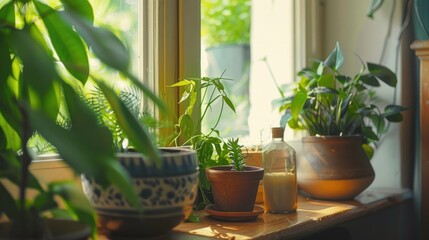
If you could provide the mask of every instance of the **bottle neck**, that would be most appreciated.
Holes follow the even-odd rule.
[[[274,142],[283,142],[284,141],[283,137],[273,137],[272,140]]]

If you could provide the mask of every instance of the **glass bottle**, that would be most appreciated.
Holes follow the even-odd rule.
[[[284,128],[280,127],[272,127],[272,141],[262,150],[262,158],[264,169],[264,176],[263,180],[264,192],[264,205],[267,212],[276,213],[286,213],[295,212],[297,208],[297,188],[296,165],[296,155],[295,150],[286,143],[283,138],[284,136]]]

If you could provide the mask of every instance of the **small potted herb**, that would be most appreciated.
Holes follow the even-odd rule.
[[[245,157],[243,151],[243,146],[239,144],[239,138],[234,139],[232,138],[227,141],[224,145],[228,152],[228,156],[231,162],[231,165],[211,167],[206,169],[207,177],[211,184],[214,201],[218,210],[226,212],[249,212],[253,211],[257,192],[260,180],[263,178],[264,169],[260,167],[250,166],[246,166],[244,161]]]

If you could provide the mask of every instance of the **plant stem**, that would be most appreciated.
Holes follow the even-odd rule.
[[[216,87],[213,87],[213,90],[211,94],[207,105],[200,119],[200,121],[201,123],[204,118],[207,112],[209,107],[210,107],[214,93],[215,93]]]
[[[31,158],[27,148],[28,141],[31,136],[31,132],[29,124],[30,124],[28,114],[22,105],[20,105],[19,108],[21,112],[23,121],[22,144],[21,142],[22,156],[20,157],[21,161],[21,180],[19,184],[19,206],[21,214],[19,215],[21,219],[20,220],[23,227],[24,236],[28,236],[27,231],[29,231],[27,221],[28,223],[28,218],[25,204],[26,200],[26,189],[28,184],[29,172],[29,166],[31,162]]]

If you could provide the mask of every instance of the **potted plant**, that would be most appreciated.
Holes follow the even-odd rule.
[[[292,129],[306,130],[309,136],[303,138],[302,156],[298,161],[298,184],[301,191],[315,198],[337,200],[352,199],[372,183],[375,175],[369,160],[374,153],[374,149],[382,134],[386,132],[389,122],[399,122],[402,118],[401,112],[406,108],[396,105],[386,105],[383,112],[374,104],[375,92],[372,88],[379,87],[381,81],[391,87],[396,87],[397,80],[395,74],[384,66],[372,63],[362,63],[362,70],[353,77],[343,75],[338,71],[343,64],[343,56],[338,43],[334,49],[324,61],[317,62],[312,66],[299,72],[300,79],[290,96],[283,99],[283,103],[280,109],[285,111],[282,121],[283,126],[287,123]]]
[[[256,196],[260,181],[263,177],[264,169],[261,167],[249,166],[245,165],[245,158],[242,150],[243,146],[239,144],[239,138],[234,139],[229,139],[226,143],[226,147],[228,151],[228,156],[231,161],[231,165],[210,167],[206,169],[207,177],[211,184],[214,201],[217,211],[228,212],[253,212],[255,204]]]
[[[107,82],[98,78],[90,69],[88,58],[90,51],[105,65],[120,73],[165,111],[163,103],[128,71],[129,55],[124,45],[113,33],[105,28],[93,26],[93,9],[87,0],[73,1],[61,1],[62,5],[54,8],[40,1],[11,1],[1,4],[0,13],[0,58],[2,63],[0,70],[0,160],[0,214],[7,216],[8,221],[1,225],[1,236],[14,239],[30,239],[53,238],[52,234],[73,224],[77,220],[91,226],[95,238],[96,220],[91,209],[70,184],[56,183],[40,184],[30,172],[29,167],[35,157],[28,147],[28,141],[36,131],[55,147],[64,161],[78,174],[84,174],[96,178],[104,187],[112,184],[122,191],[126,200],[133,206],[141,206],[137,193],[133,190],[130,177],[116,159],[112,144],[112,137],[107,128],[98,124],[95,114],[79,96],[77,88],[86,84],[89,78],[100,88],[118,118],[120,124],[137,150],[150,158],[153,164],[161,166],[160,153],[152,144],[146,131],[137,121]],[[71,127],[67,129],[55,124],[60,112],[71,119]],[[59,195],[69,210],[69,214],[64,215],[64,211],[58,209],[59,204],[56,199]],[[72,234],[72,239],[85,239],[88,232],[85,228],[82,234]],[[54,219],[58,216],[72,218],[72,222],[60,220],[60,227]],[[6,187],[8,179],[18,190]],[[27,193],[30,189],[36,192],[33,198]],[[41,29],[47,29],[44,36]]]
[[[224,82],[225,88],[238,109],[242,109],[240,115],[234,115],[230,109],[225,109],[225,114],[218,124],[221,129],[223,129],[224,136],[231,136],[244,135],[249,132],[247,120],[249,113],[248,109],[250,104],[249,96],[250,78],[250,55],[251,57],[250,44],[251,14],[251,0],[245,0],[224,1],[220,0],[203,0],[201,3],[201,36],[207,58],[207,67],[205,75],[212,77],[223,75],[223,77],[233,80]],[[220,108],[220,103],[211,106],[214,110],[208,113],[209,117],[204,120],[207,125],[212,127],[216,122],[216,113]]]
[[[175,126],[175,131],[171,138],[167,140],[168,145],[179,146],[187,146],[197,151],[199,171],[199,188],[197,200],[194,209],[201,210],[213,203],[211,188],[206,176],[205,169],[212,166],[229,165],[228,154],[224,141],[218,128],[218,124],[224,113],[224,109],[228,108],[235,112],[235,107],[225,91],[222,77],[205,77],[201,78],[190,78],[181,80],[170,87],[179,87],[183,89],[183,93],[179,104],[186,104],[185,111],[178,117],[178,122]],[[212,105],[218,102],[221,107],[217,114],[215,124],[210,126],[210,131],[202,131],[201,126],[204,119],[208,117],[208,112],[212,110]],[[208,96],[208,102],[200,103],[198,99],[200,91],[202,100]]]
[[[96,211],[100,225],[104,232],[112,236],[145,238],[146,237],[156,237],[167,234],[173,228],[183,221],[191,214],[197,193],[198,181],[198,165],[196,152],[190,149],[170,147],[159,147],[163,164],[158,165],[149,157],[137,152],[133,142],[121,126],[120,121],[106,98],[100,89],[96,88],[83,95],[85,100],[90,108],[94,110],[100,125],[106,126],[113,135],[113,143],[117,160],[131,177],[133,190],[138,194],[142,210],[128,203],[125,197],[118,188],[112,185],[103,188],[102,184],[92,177],[84,174],[82,180],[83,191]],[[149,132],[151,137],[150,141],[155,145],[157,141],[156,132],[158,125],[157,120],[153,118],[151,114],[140,110],[141,96],[135,88],[122,89],[119,94],[119,98],[130,112],[145,128]]]

